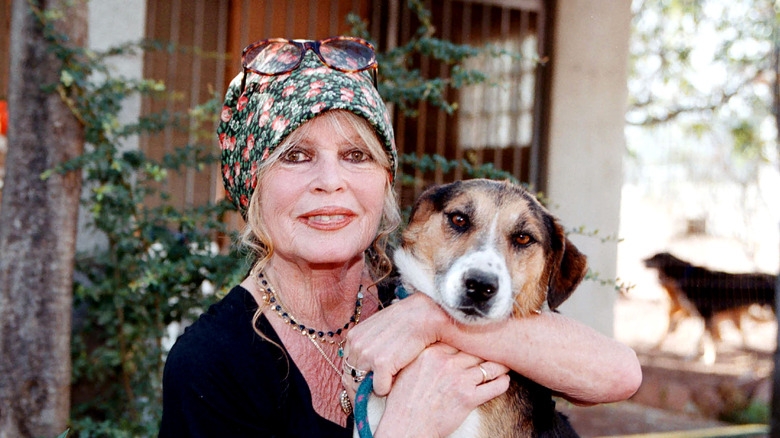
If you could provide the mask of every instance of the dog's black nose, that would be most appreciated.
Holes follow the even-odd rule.
[[[466,295],[474,302],[484,302],[491,298],[498,290],[498,277],[493,274],[480,271],[475,272],[471,271],[466,274],[464,278],[464,282],[466,289]]]

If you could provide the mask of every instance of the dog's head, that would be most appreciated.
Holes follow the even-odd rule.
[[[562,228],[534,196],[521,187],[507,182],[475,179],[429,188],[416,201],[408,227],[402,234],[401,247],[395,252],[395,262],[405,285],[430,296],[457,320],[466,323],[481,323],[503,319],[511,315],[522,316],[541,310],[546,300],[552,310],[566,300],[586,274],[586,259],[566,237]]]
[[[645,267],[658,269],[660,271],[670,268],[682,268],[691,267],[690,263],[680,259],[667,252],[663,252],[653,255],[653,256],[643,260]]]

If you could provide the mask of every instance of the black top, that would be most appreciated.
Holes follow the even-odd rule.
[[[177,339],[166,360],[163,378],[163,413],[159,438],[174,437],[352,437],[352,415],[348,420],[348,427],[344,428],[318,415],[313,408],[310,390],[303,376],[286,351],[261,338],[252,328],[252,318],[258,307],[252,295],[244,288],[236,286],[221,300],[212,306]],[[280,339],[266,318],[262,314],[257,324],[260,331],[272,341],[283,347]],[[380,301],[387,304],[392,298],[392,284],[379,287]]]
[[[258,307],[250,292],[238,285],[219,302],[213,305],[177,339],[166,360],[163,379],[163,414],[159,437],[344,437],[352,437],[351,418],[346,429],[318,415],[313,409],[310,390],[301,373],[286,352],[257,335],[252,328],[252,318]],[[258,321],[259,330],[279,346],[283,344],[265,317],[261,316]]]

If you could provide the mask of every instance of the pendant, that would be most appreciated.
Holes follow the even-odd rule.
[[[351,402],[349,398],[346,390],[341,391],[340,400],[340,405],[342,410],[346,415],[350,415],[352,413],[353,409]]]

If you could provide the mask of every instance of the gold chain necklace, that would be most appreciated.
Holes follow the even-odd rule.
[[[353,411],[353,407],[351,402],[348,396],[346,389],[342,389],[339,398],[339,403],[342,410],[346,415],[350,415]],[[308,337],[313,344],[316,348],[326,360],[340,378],[343,378],[343,373],[333,362],[330,358],[324,351],[316,340],[311,336]],[[343,354],[340,345],[339,350],[339,355],[341,358]]]
[[[347,339],[343,339],[336,344],[335,340],[325,338],[326,332],[313,329],[297,322],[290,312],[286,310],[281,301],[275,294],[261,271],[257,278],[258,285],[262,294],[261,298],[263,302],[270,306],[284,322],[288,323],[294,330],[309,338],[312,343],[339,377],[342,378],[343,372],[339,369],[325,352],[319,344],[327,342],[338,346],[338,356],[343,358],[343,344]],[[355,310],[353,315],[345,325],[335,331],[328,331],[326,335],[330,338],[341,335],[343,331],[347,329],[351,323],[358,324],[362,311],[362,302],[363,296],[362,289],[363,285],[361,284],[358,291]],[[343,389],[339,398],[339,403],[342,410],[346,415],[351,415],[353,408],[347,393],[346,389]]]

